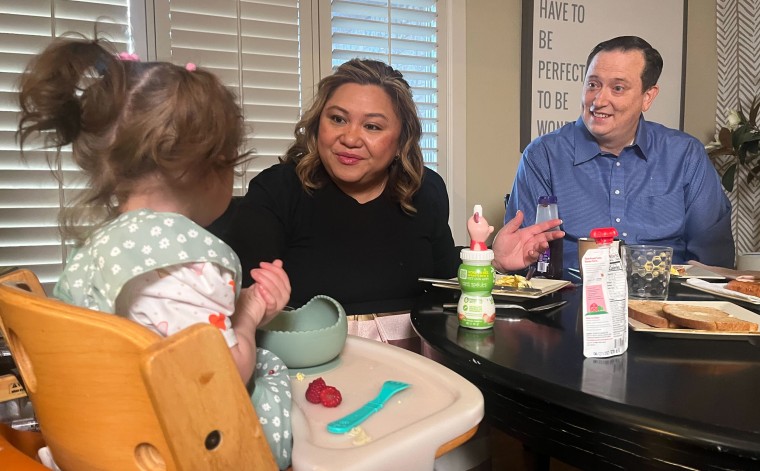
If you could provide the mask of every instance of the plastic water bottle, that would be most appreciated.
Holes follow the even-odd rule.
[[[539,256],[536,267],[536,274],[547,278],[556,279],[562,278],[563,274],[563,239],[558,239],[549,242],[549,249]],[[558,212],[557,197],[553,195],[539,197],[536,214],[536,223],[558,218]],[[559,227],[555,227],[549,230],[559,230]]]

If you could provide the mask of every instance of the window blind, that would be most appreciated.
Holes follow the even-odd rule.
[[[75,165],[70,162],[68,148],[63,151],[63,164],[59,170],[60,180],[53,176],[47,160],[50,151],[38,150],[39,144],[25,145],[25,158],[23,162],[14,136],[18,121],[17,82],[28,61],[46,46],[52,38],[73,30],[91,38],[97,21],[99,33],[125,51],[131,41],[126,28],[129,16],[128,0],[87,1],[73,0],[4,0],[0,5],[0,266],[19,266],[33,270],[49,290],[58,277],[65,261],[66,250],[57,230],[57,217],[60,205],[84,184]]]
[[[217,74],[238,96],[251,131],[247,147],[254,148],[256,157],[243,169],[243,175],[235,181],[235,194],[243,194],[251,177],[276,162],[292,141],[294,127],[301,114],[302,101],[310,99],[316,63],[320,63],[318,51],[320,32],[311,30],[318,0],[5,0],[0,3],[0,265],[32,268],[49,290],[59,276],[67,254],[56,227],[59,208],[85,184],[77,167],[70,160],[69,148],[64,150],[59,180],[52,175],[47,160],[51,152],[28,146],[23,163],[15,139],[18,114],[16,83],[28,61],[53,38],[71,30],[91,37],[97,21],[99,31],[124,51],[139,50],[143,60],[158,59],[180,64],[192,62]],[[367,0],[333,0],[330,4],[331,24],[324,27],[332,33],[332,66],[357,56],[381,59],[403,72],[414,91],[424,130],[422,146],[427,166],[441,167],[438,127],[439,102],[436,21],[436,0],[408,0],[402,4]]]
[[[158,28],[166,31],[161,42],[157,41],[159,59],[180,63],[192,62],[217,74],[238,96],[250,130],[248,147],[255,149],[255,157],[243,170],[242,177],[235,180],[235,194],[243,194],[247,188],[247,183],[256,173],[276,163],[293,140],[293,132],[301,112],[301,75],[298,0],[216,0],[212,2],[205,0],[171,0],[168,5],[168,28]]]
[[[412,89],[414,98],[422,124],[423,134],[420,144],[426,166],[439,171],[438,112],[438,86],[437,0],[332,0],[331,20],[332,38],[332,66],[336,67],[346,61],[358,57],[384,61],[402,73]]]

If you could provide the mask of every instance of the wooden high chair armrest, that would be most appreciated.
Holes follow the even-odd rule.
[[[218,329],[208,324],[197,324],[168,337],[145,350],[142,360],[142,373],[162,427],[166,434],[179,438],[175,442],[174,458],[181,469],[230,469],[224,465],[241,460],[255,470],[278,470],[248,394],[226,344]],[[188,413],[191,409],[195,418],[191,421]],[[196,468],[203,463],[207,465]]]

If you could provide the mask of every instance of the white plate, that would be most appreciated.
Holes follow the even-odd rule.
[[[539,292],[525,292],[513,291],[508,292],[500,291],[496,291],[496,285],[492,291],[493,296],[500,298],[511,298],[536,299],[557,291],[562,288],[570,284],[570,281],[564,280],[556,280],[540,278],[532,278],[529,282],[531,288],[539,289]],[[451,289],[459,290],[458,286],[433,283],[434,286]],[[497,274],[494,279],[506,276]]]
[[[716,273],[703,268],[698,266],[688,265],[673,265],[674,268],[678,269],[682,268],[686,272],[682,275],[671,275],[671,278],[689,278],[712,279],[717,279],[721,280],[725,279],[725,277]]]
[[[690,329],[659,328],[653,327],[633,319],[629,317],[628,321],[629,325],[634,331],[650,333],[658,337],[679,338],[704,339],[721,340],[748,340],[753,343],[760,342],[760,332],[721,332]],[[752,322],[760,325],[760,315],[729,302],[725,301],[664,301],[663,304],[678,304],[711,307],[719,309],[727,313],[736,318]]]
[[[727,283],[712,283],[699,279],[695,279],[687,279],[683,285],[705,292],[713,294],[717,296],[731,299],[744,301],[750,303],[760,305],[760,297],[753,296],[727,289],[725,287]]]

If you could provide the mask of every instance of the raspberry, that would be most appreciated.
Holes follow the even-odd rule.
[[[321,398],[320,393],[325,389],[326,385],[325,381],[320,377],[309,383],[305,396],[309,402],[317,404],[321,403]]]
[[[321,391],[320,395],[321,403],[326,407],[336,407],[342,402],[342,398],[341,394],[338,389],[332,386],[327,386]]]

